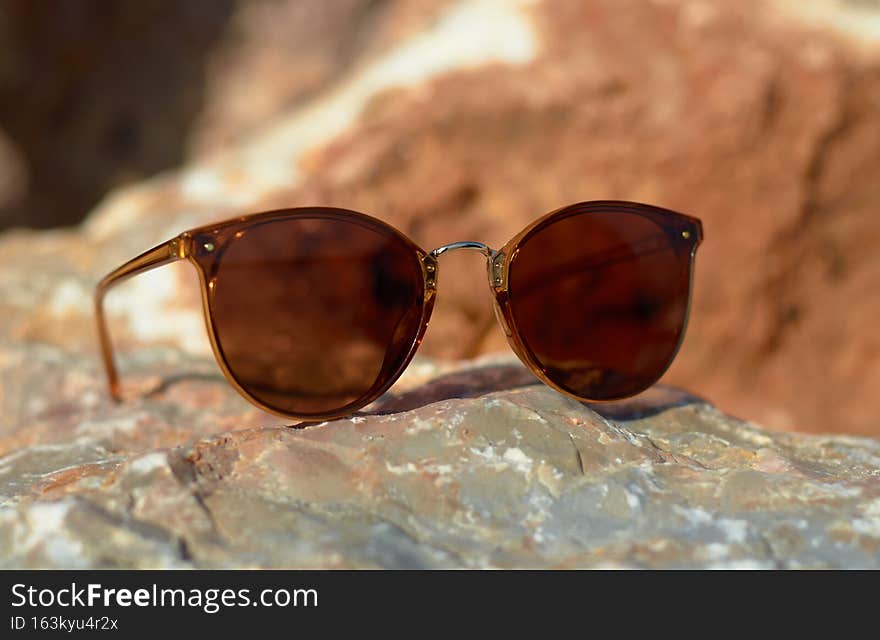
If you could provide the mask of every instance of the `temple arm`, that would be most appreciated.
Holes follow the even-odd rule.
[[[104,298],[108,290],[113,286],[139,274],[184,258],[182,238],[175,238],[139,255],[121,266],[103,278],[97,286],[94,299],[98,334],[111,397],[115,400],[120,400],[118,375],[113,354],[113,348],[108,330],[104,308]]]

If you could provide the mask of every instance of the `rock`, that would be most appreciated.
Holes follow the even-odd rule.
[[[880,567],[880,441],[850,437],[823,437],[769,432],[725,415],[694,396],[661,386],[632,401],[589,406],[571,400],[536,382],[521,366],[509,360],[488,359],[441,370],[423,360],[399,389],[362,414],[341,421],[291,427],[244,408],[219,376],[192,375],[142,385],[145,393],[117,407],[81,394],[76,405],[5,434],[0,443],[0,565],[7,567],[309,567],[356,568],[521,567],[680,567],[775,568]],[[67,377],[64,386],[94,386]]]

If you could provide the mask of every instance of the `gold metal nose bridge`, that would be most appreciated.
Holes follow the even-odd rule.
[[[451,250],[466,249],[476,250],[483,254],[487,260],[487,271],[490,287],[497,289],[504,287],[505,255],[502,251],[494,250],[484,243],[475,241],[463,241],[452,243],[436,248],[428,254],[434,260],[444,253]],[[434,278],[431,278],[433,284]]]

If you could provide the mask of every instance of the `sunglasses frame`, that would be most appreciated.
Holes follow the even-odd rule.
[[[423,340],[434,307],[439,268],[438,258],[447,251],[463,249],[476,250],[485,255],[488,281],[496,317],[514,353],[537,378],[558,392],[580,401],[605,402],[621,399],[588,400],[566,390],[551,380],[518,331],[511,305],[508,275],[521,245],[537,231],[565,217],[596,212],[624,212],[649,218],[665,230],[675,231],[679,241],[686,240],[689,251],[689,289],[682,328],[678,343],[666,366],[651,383],[656,382],[670,366],[683,341],[690,311],[696,250],[703,238],[702,224],[699,219],[656,206],[626,201],[604,200],[583,202],[558,208],[534,221],[496,251],[482,242],[468,241],[451,243],[426,252],[400,231],[380,220],[353,210],[331,207],[302,207],[276,210],[242,216],[222,222],[191,229],[137,256],[105,276],[97,285],[94,299],[98,337],[110,395],[115,401],[122,401],[119,377],[104,307],[104,299],[110,288],[144,272],[181,260],[188,260],[199,274],[203,314],[213,354],[225,378],[244,398],[262,410],[281,417],[302,420],[329,420],[349,416],[381,397],[397,380],[410,363]],[[424,291],[419,330],[407,354],[392,372],[380,371],[375,383],[363,396],[333,411],[310,414],[293,414],[277,410],[256,398],[241,385],[229,367],[218,339],[212,300],[215,273],[227,242],[244,230],[256,225],[298,217],[304,215],[356,222],[391,234],[411,250],[421,266]]]

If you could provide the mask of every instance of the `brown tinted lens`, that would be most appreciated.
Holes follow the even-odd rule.
[[[243,389],[265,405],[283,413],[305,416],[339,412],[386,384],[405,361],[420,331],[424,297],[424,280],[417,252],[391,229],[358,217],[300,214],[295,217],[250,226],[234,234],[219,254],[210,301],[217,342],[230,372]]]
[[[567,391],[585,399],[602,400],[622,397],[642,391],[656,381],[669,365],[682,339],[688,308],[690,284],[690,256],[695,234],[674,217],[665,226],[662,214],[643,215],[619,210],[576,211],[560,212],[525,238],[511,262],[509,274],[509,308],[521,341],[551,381]]]

